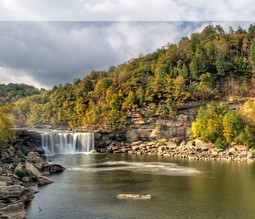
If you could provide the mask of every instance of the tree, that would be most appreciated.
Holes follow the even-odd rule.
[[[206,100],[206,99],[210,99],[212,97],[213,93],[213,85],[212,74],[208,72],[207,72],[203,74],[199,77],[199,79],[200,81],[197,89],[200,94],[201,99]]]
[[[1,154],[6,146],[12,135],[12,131],[11,133],[10,129],[12,126],[12,122],[9,117],[8,114],[9,114],[11,110],[11,105],[9,104],[5,104],[7,105],[1,105],[0,108],[0,154]]]
[[[198,45],[196,49],[196,51],[194,55],[190,64],[190,68],[191,76],[192,78],[197,80],[201,74],[206,72],[209,68],[209,62],[203,47],[200,45]]]
[[[251,24],[250,25],[248,31],[249,36],[252,38],[254,38],[255,36],[255,23]]]
[[[255,147],[255,128],[251,126],[246,125],[244,131],[240,133],[239,138],[238,136],[239,143],[244,145],[248,147]]]
[[[215,142],[215,147],[219,149],[223,149],[224,147],[222,143],[222,139],[219,137],[218,137]]]
[[[228,107],[225,103],[221,102],[218,104],[214,102],[208,103],[206,108],[202,107],[199,110],[197,114],[196,121],[192,123],[192,131],[193,137],[200,137],[206,141],[215,142],[218,137],[223,137],[223,121],[222,121],[224,116],[227,112],[228,111]]]
[[[243,129],[243,120],[240,115],[239,115],[232,111],[230,111],[226,113],[223,119],[223,133],[225,140],[229,143],[234,142],[236,139],[240,134]]]

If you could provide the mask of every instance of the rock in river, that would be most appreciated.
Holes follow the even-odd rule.
[[[151,199],[151,195],[149,194],[145,195],[137,194],[118,194],[116,197],[119,199],[125,199],[140,200],[149,200]]]

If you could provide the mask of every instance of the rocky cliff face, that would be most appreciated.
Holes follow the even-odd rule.
[[[104,129],[94,130],[95,136],[95,146],[96,150],[109,146],[113,141],[130,143],[136,141],[151,141],[164,138],[165,139],[171,139],[176,138],[178,142],[185,141],[189,139],[189,134],[192,122],[195,118],[196,113],[200,105],[201,104],[191,105],[186,106],[179,110],[177,115],[170,119],[164,119],[159,117],[155,115],[149,118],[144,118],[140,116],[135,115],[128,118],[128,122],[125,128],[118,130],[106,130]],[[23,145],[29,151],[36,151],[41,154],[45,153],[41,147],[41,137],[39,132],[35,131],[20,130],[16,130],[17,140],[13,144],[19,145]]]
[[[188,139],[192,121],[195,119],[197,109],[187,109],[185,110],[181,110],[174,118],[170,119],[164,119],[157,117],[147,119],[141,118],[131,118],[129,126],[127,128],[125,135],[127,141],[130,142],[141,140],[144,141],[160,139],[165,138],[169,139],[170,138],[179,138],[180,140],[184,140]]]
[[[195,120],[195,116],[201,104],[197,103],[185,106],[179,110],[177,115],[170,119],[164,119],[157,116],[153,116],[149,118],[144,118],[140,116],[132,116],[128,118],[128,123],[125,129],[121,130],[113,131],[103,130],[99,130],[95,132],[95,145],[97,149],[104,148],[108,146],[113,142],[123,142],[130,143],[136,141],[151,141],[159,139],[175,139],[175,141],[180,142],[188,140],[190,135],[191,123]]]

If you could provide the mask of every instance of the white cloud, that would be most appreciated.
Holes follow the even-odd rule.
[[[160,48],[170,42],[175,43],[179,40],[182,34],[185,35],[189,34],[188,27],[181,28],[183,22],[169,22],[171,23],[165,22],[118,22],[113,25],[105,30],[106,39],[108,40],[112,48],[121,56],[122,60],[128,60],[132,58],[137,57],[141,54],[144,54],[155,51],[156,49]]]
[[[82,78],[92,70],[107,70],[109,66],[120,64],[140,55],[152,52],[170,43],[178,43],[181,37],[188,36],[193,32],[201,32],[203,28],[209,24],[221,24],[227,32],[230,25],[235,29],[240,25],[245,28],[249,27],[249,22],[0,22],[0,64],[2,73],[0,75],[0,83],[7,83],[9,79],[18,83],[23,82],[25,77],[27,83],[32,83],[37,86],[50,87],[60,83],[72,82],[73,78]]]
[[[102,70],[107,68],[109,63],[116,64],[121,62],[116,52],[105,39],[103,35],[103,28],[94,24],[70,22],[13,22],[0,22],[0,64],[15,69],[27,69],[32,76],[41,84],[48,86],[56,84],[69,82],[76,77],[83,77],[92,70]]]
[[[71,1],[67,0],[17,0],[0,0],[0,20],[12,20],[63,21],[136,21],[216,21],[250,21],[254,20],[255,10],[255,5],[253,0],[216,0],[212,1],[198,0],[117,0],[75,0]]]
[[[33,77],[33,73],[27,70],[23,69],[17,69],[4,66],[0,66],[0,74],[1,84],[16,83],[21,83],[30,84],[38,88],[43,88],[41,87],[48,88],[52,88],[49,86],[45,86],[45,84],[41,84]]]

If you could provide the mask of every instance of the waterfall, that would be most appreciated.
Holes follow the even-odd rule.
[[[42,142],[42,146],[45,150],[47,156],[49,156],[57,154],[61,154],[80,153],[88,153],[92,151],[93,153],[94,149],[94,133],[62,133],[48,132],[46,133],[42,133],[41,136]]]

